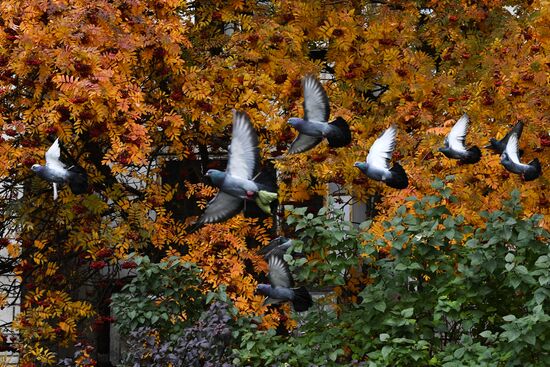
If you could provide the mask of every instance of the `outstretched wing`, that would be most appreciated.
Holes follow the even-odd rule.
[[[449,147],[453,150],[457,151],[462,152],[466,151],[465,144],[465,138],[467,131],[469,122],[469,118],[467,114],[464,114],[455,124],[451,130],[448,136],[448,141]]]
[[[241,211],[243,204],[243,199],[235,197],[221,191],[208,203],[205,211],[196,224],[196,226],[209,223],[217,223],[228,219],[237,214]]]
[[[281,256],[271,255],[268,260],[269,270],[268,276],[272,287],[276,287],[291,288],[294,286],[294,282],[287,264]]]
[[[302,83],[304,98],[303,106],[304,108],[304,120],[323,122],[328,122],[330,114],[329,100],[325,91],[319,80],[314,75],[307,75],[303,78]]]
[[[509,139],[512,134],[516,134],[518,141],[522,134],[523,127],[523,123],[522,121],[518,121],[508,133],[504,136],[500,142],[505,145],[507,145]]]
[[[247,179],[252,179],[255,170],[259,161],[258,138],[255,130],[246,113],[234,111],[233,116],[233,123],[231,144],[229,148],[229,155],[226,173],[236,177]]]
[[[321,142],[322,138],[318,137],[314,137],[299,133],[299,134],[292,143],[288,151],[288,154],[294,154],[303,152],[308,150],[314,147]]]
[[[51,146],[46,152],[45,154],[46,162],[46,166],[53,168],[64,168],[64,164],[59,160],[60,158],[60,153],[59,138],[57,138]]]
[[[516,164],[521,164],[519,160],[518,151],[518,136],[516,132],[513,132],[509,137],[506,145],[505,152],[508,156],[511,161]]]
[[[389,170],[389,162],[391,159],[392,153],[395,147],[395,143],[397,131],[396,125],[392,125],[387,129],[384,132],[373,144],[370,149],[366,160],[369,167],[375,167],[380,169]]]

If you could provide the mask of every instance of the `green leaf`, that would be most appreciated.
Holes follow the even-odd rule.
[[[503,320],[509,322],[515,321],[516,319],[515,315],[509,314],[511,315],[507,315],[503,317]]]
[[[513,262],[515,258],[515,255],[512,253],[508,253],[505,257],[505,261],[509,263]]]
[[[380,312],[384,312],[386,309],[386,303],[383,301],[379,301],[374,305],[374,309]]]
[[[329,354],[329,359],[334,362],[335,362],[338,357],[339,353],[340,355],[342,351],[343,352],[341,349],[337,349],[335,350]]]
[[[515,271],[516,273],[524,275],[529,274],[529,273],[526,267],[522,265],[519,265],[515,267]]]
[[[384,346],[381,351],[382,356],[384,360],[387,360],[389,355],[393,350],[393,347],[391,346]]]
[[[486,330],[482,332],[479,335],[485,338],[488,338],[492,336],[493,335],[491,331],[490,330]]]
[[[398,271],[403,271],[408,269],[408,266],[402,263],[398,263],[395,267],[395,270]]]
[[[453,355],[455,358],[461,360],[465,353],[465,348],[461,347],[461,348],[456,349],[453,354]]]
[[[414,308],[412,307],[410,308],[408,308],[401,311],[401,315],[405,318],[409,318],[413,315],[414,311]]]

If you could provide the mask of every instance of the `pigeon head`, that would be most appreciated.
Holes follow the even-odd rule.
[[[296,128],[301,125],[303,124],[304,120],[300,118],[292,117],[288,119],[288,123],[293,127]]]
[[[43,167],[41,165],[37,164],[33,164],[31,168],[31,169],[33,172],[37,172],[41,171]]]
[[[215,169],[210,169],[206,172],[205,176],[209,178],[215,186],[219,187],[222,185],[225,178],[225,172],[220,171]]]
[[[271,287],[269,284],[258,284],[257,288],[256,289],[256,294],[265,295],[267,296]]]
[[[500,160],[501,163],[506,163],[510,161],[510,159],[507,153],[505,152],[504,151],[501,155]]]
[[[367,172],[368,166],[366,162],[355,162],[354,165],[354,167],[356,167],[362,171],[363,172]]]

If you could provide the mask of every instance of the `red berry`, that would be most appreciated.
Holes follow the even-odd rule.
[[[92,263],[91,261],[90,267],[95,270],[99,270],[102,269],[107,266],[107,263],[104,261],[93,261]]]
[[[545,147],[549,147],[550,145],[550,135],[545,133],[542,133],[539,137],[540,142],[541,146]]]
[[[170,98],[175,101],[181,101],[183,98],[183,92],[180,90],[175,90],[170,94]]]
[[[26,60],[26,64],[32,66],[36,66],[41,64],[42,62],[42,61],[36,58],[30,58]]]
[[[122,269],[132,269],[137,268],[137,264],[133,261],[125,261],[121,266]]]
[[[12,137],[17,135],[17,131],[14,129],[10,128],[6,130],[5,129],[5,134]]]
[[[70,98],[69,101],[70,102],[74,104],[81,104],[87,101],[87,98],[85,97],[76,97],[74,98]]]
[[[28,167],[30,167],[36,164],[36,159],[32,157],[28,157],[23,160],[23,164]]]
[[[113,250],[109,248],[102,248],[96,253],[96,257],[101,258],[110,257],[112,254],[113,256]]]

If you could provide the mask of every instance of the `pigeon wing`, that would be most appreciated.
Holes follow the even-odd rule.
[[[58,137],[46,152],[45,155],[46,162],[46,166],[54,168],[55,167],[57,167],[64,168],[64,164],[60,161],[60,151],[59,140]]]
[[[289,147],[288,153],[291,154],[300,153],[308,150],[312,148],[321,142],[322,138],[305,135],[300,133],[291,144],[290,149]]]
[[[233,116],[233,123],[231,144],[229,148],[229,152],[228,163],[226,173],[238,177],[251,180],[259,161],[258,138],[255,130],[246,113],[234,111]]]
[[[217,223],[228,219],[237,214],[241,211],[243,204],[243,199],[235,197],[220,191],[208,204],[206,209],[196,225],[199,225],[209,223]]]
[[[391,158],[395,145],[397,130],[396,126],[392,125],[387,129],[384,132],[373,144],[370,149],[366,159],[368,166],[375,167],[380,169],[389,170],[389,162]]]
[[[302,83],[304,98],[303,106],[304,110],[304,120],[320,122],[328,122],[330,112],[329,101],[326,92],[318,79],[312,75],[306,75],[302,81]]]
[[[520,137],[521,137],[523,128],[523,123],[522,121],[518,121],[509,132],[505,135],[501,141],[502,144],[507,145],[509,139],[512,134],[516,134],[518,141]]]
[[[268,260],[269,270],[268,276],[272,287],[292,288],[294,286],[294,282],[287,264],[282,257],[278,256],[270,256]]]
[[[449,146],[452,150],[459,151],[466,151],[465,144],[465,138],[467,131],[469,122],[469,118],[467,114],[464,114],[455,124],[451,130],[448,136],[448,142]]]
[[[518,136],[516,132],[514,132],[509,136],[508,141],[505,150],[505,152],[508,156],[511,161],[516,164],[521,164],[519,160],[518,151]]]

